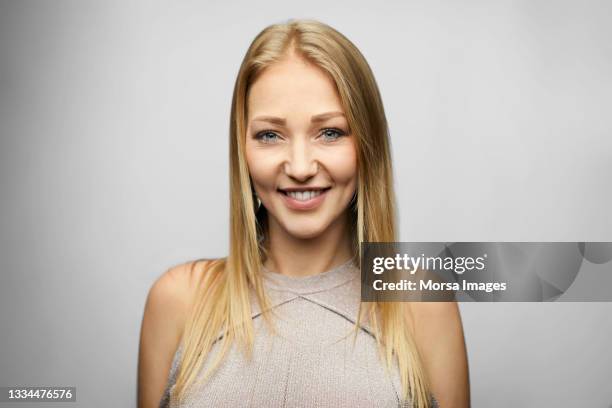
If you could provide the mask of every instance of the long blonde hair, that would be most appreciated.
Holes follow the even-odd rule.
[[[235,84],[230,117],[230,236],[229,255],[210,263],[199,285],[197,299],[185,326],[182,339],[183,351],[171,399],[181,399],[196,379],[215,342],[220,341],[219,351],[200,380],[205,381],[218,366],[235,340],[250,359],[254,339],[249,292],[249,286],[254,290],[267,324],[272,325],[268,311],[270,304],[262,285],[260,267],[267,255],[262,243],[266,233],[266,208],[257,209],[244,152],[247,117],[247,103],[249,88],[264,69],[282,58],[291,50],[322,68],[335,82],[350,128],[356,139],[358,170],[358,186],[355,199],[350,209],[353,252],[361,259],[361,242],[396,242],[395,202],[388,129],[380,94],[370,67],[358,49],[338,31],[320,22],[308,20],[294,20],[287,23],[271,25],[258,34],[250,46],[243,60]],[[400,302],[361,302],[354,331],[358,331],[363,314],[367,313],[381,354],[390,370],[394,357],[398,367],[405,401],[410,399],[415,407],[425,408],[430,406],[429,388],[409,322],[408,309]]]

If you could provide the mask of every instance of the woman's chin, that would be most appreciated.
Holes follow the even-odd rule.
[[[299,222],[295,224],[291,224],[291,227],[286,229],[289,234],[294,237],[300,239],[310,239],[315,238],[322,234],[325,230],[325,226],[320,224],[315,225],[312,223],[300,225]]]

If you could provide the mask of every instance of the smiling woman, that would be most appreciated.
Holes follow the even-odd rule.
[[[196,261],[171,269],[154,284],[148,296],[142,328],[139,370],[139,406],[182,407],[208,406],[325,407],[468,407],[469,401],[466,357],[460,318],[455,304],[422,305],[393,302],[361,302],[359,265],[361,242],[396,241],[394,194],[387,125],[381,99],[372,73],[363,56],[347,38],[329,26],[315,21],[293,21],[267,27],[254,39],[243,60],[234,89],[230,122],[230,253],[226,258]]]

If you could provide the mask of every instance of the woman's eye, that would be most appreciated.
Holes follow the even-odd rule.
[[[278,137],[276,133],[269,131],[265,131],[258,133],[255,138],[265,143],[270,143],[274,142],[277,138]]]
[[[322,136],[328,141],[332,141],[337,139],[344,135],[344,134],[345,133],[338,129],[329,128],[331,129],[324,129],[322,132]]]
[[[255,135],[255,138],[263,143],[273,143],[277,142],[280,138],[278,134],[272,131],[261,131]],[[322,129],[321,136],[327,141],[334,141],[345,135],[345,132],[339,129],[334,128]]]

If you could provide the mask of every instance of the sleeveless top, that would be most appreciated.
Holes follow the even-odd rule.
[[[182,349],[180,343],[175,353],[160,408],[231,407],[412,407],[411,402],[401,399],[402,390],[396,361],[390,372],[384,368],[386,364],[379,356],[375,338],[364,313],[355,343],[353,348],[354,327],[361,295],[360,272],[353,259],[320,274],[304,277],[293,277],[273,272],[262,265],[263,282],[272,307],[276,313],[272,316],[277,335],[271,334],[261,315],[260,307],[251,288],[251,301],[254,335],[252,359],[248,361],[234,342],[225,357],[207,381],[191,388],[179,406],[169,401],[169,393],[173,390]],[[206,359],[198,380],[212,360]],[[213,345],[212,354],[218,350],[220,336]]]

